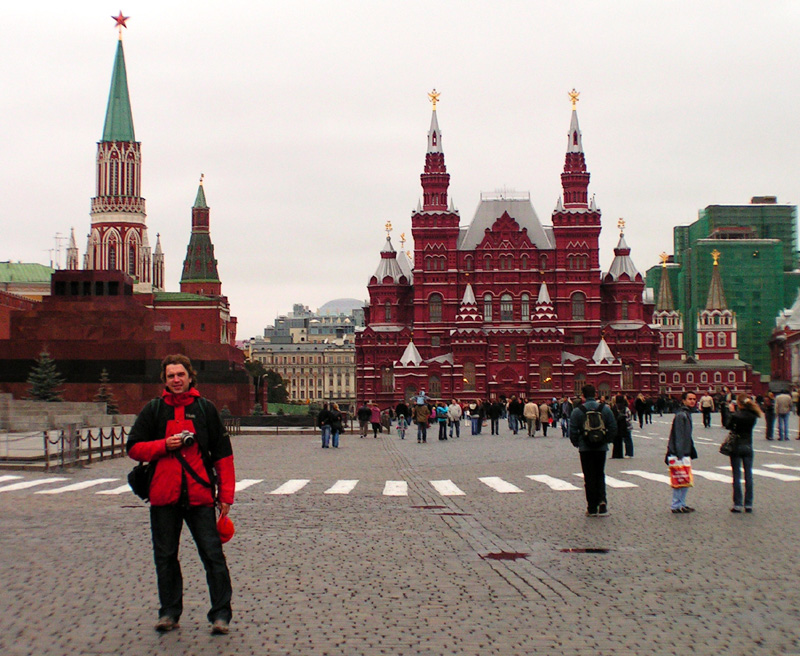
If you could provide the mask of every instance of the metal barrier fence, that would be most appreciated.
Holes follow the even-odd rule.
[[[241,422],[240,418],[236,417],[232,417],[223,419],[223,423],[229,435],[239,435],[241,432]]]
[[[128,431],[125,427],[115,426],[108,428],[95,428],[83,429],[71,424],[63,429],[43,432],[44,460],[44,467],[47,472],[55,461],[55,466],[64,468],[83,462],[90,464],[95,460],[101,461],[105,459],[125,456],[125,443],[127,439]]]

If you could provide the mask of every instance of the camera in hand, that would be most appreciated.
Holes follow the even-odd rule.
[[[180,433],[183,446],[190,446],[195,443],[195,435],[189,431],[185,430]]]

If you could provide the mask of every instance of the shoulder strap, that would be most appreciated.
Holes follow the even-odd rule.
[[[175,455],[178,460],[183,468],[190,474],[195,481],[204,487],[212,489],[212,494],[214,493],[213,484],[202,479],[197,473],[188,463],[180,453],[179,451],[174,451]]]

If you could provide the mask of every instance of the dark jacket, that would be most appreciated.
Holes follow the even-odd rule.
[[[753,456],[752,445],[752,432],[758,416],[753,410],[746,409],[738,409],[729,416],[726,427],[737,435],[737,451],[735,455],[741,457]]]
[[[584,427],[586,416],[580,406],[576,406],[570,416],[570,429],[569,434],[571,443],[581,451],[608,451],[608,443],[594,444],[590,444],[586,441]],[[617,424],[612,411],[607,404],[602,404],[601,414],[607,431],[607,440],[613,441],[617,431]],[[588,410],[595,410],[601,405],[595,398],[588,398],[582,405]]]
[[[332,432],[336,432],[341,433],[343,426],[343,417],[341,412],[334,409],[329,411],[329,424],[331,427]]]
[[[369,422],[371,418],[372,412],[371,408],[365,405],[358,408],[357,413],[357,418],[359,422]]]
[[[331,411],[324,407],[319,413],[317,417],[317,427],[330,426],[331,424]]]
[[[695,459],[697,458],[697,453],[693,443],[692,434],[692,425],[691,412],[683,403],[676,411],[673,420],[669,436],[667,451],[667,457],[671,456],[675,456],[679,458],[688,457]]]
[[[221,502],[232,504],[234,500],[235,478],[233,454],[229,436],[214,405],[195,392],[193,402],[183,408],[184,421],[176,420],[176,410],[180,414],[179,408],[168,405],[163,399],[154,399],[140,412],[129,434],[126,449],[130,458],[142,462],[156,462],[155,469],[150,488],[150,503],[154,506],[173,505],[179,503],[182,487],[186,486],[190,506],[210,506],[215,503],[211,490],[197,482],[194,477],[187,473],[173,451],[167,451],[165,438],[185,428],[195,434],[196,442],[178,450],[190,467],[205,481],[210,481],[209,467],[215,472],[218,486],[218,497]],[[199,445],[203,446],[210,462],[204,462]]]

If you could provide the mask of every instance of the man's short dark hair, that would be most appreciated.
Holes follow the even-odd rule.
[[[590,384],[586,384],[581,389],[581,395],[588,399],[591,398],[595,398],[596,394],[596,391],[594,386]]]
[[[197,372],[193,369],[191,361],[188,357],[182,354],[172,354],[167,356],[162,360],[161,367],[161,379],[162,383],[166,383],[166,367],[169,365],[182,365],[188,373],[190,380],[190,387],[194,386],[197,381]]]
[[[689,394],[692,394],[696,396],[695,392],[691,391],[684,391],[681,396],[681,400],[683,401],[686,400]]]

